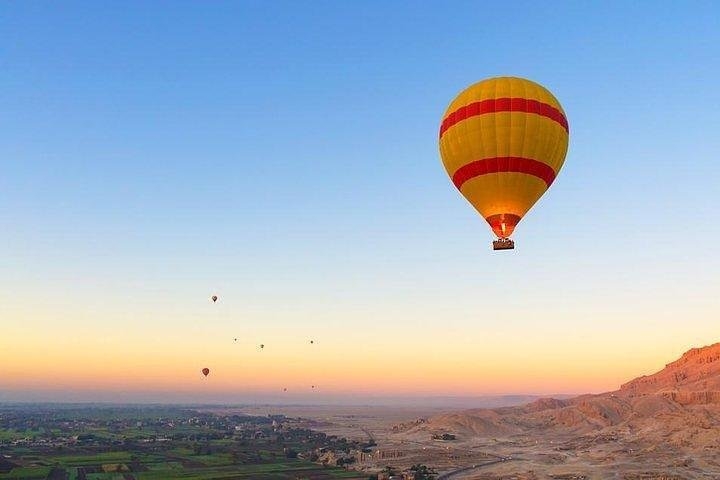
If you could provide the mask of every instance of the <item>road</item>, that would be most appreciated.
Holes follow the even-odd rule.
[[[368,437],[369,440],[375,443],[376,443],[376,440],[372,432],[367,429],[363,427],[359,427]]]
[[[511,461],[515,459],[508,459],[506,460],[500,459],[486,462],[481,464],[477,464],[470,466],[460,468],[446,473],[439,476],[436,480],[450,480],[456,476],[470,471],[476,469],[477,469],[506,461]]]

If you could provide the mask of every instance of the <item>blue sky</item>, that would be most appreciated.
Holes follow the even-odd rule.
[[[0,5],[0,314],[12,333],[5,341],[31,343],[35,332],[52,330],[54,339],[97,327],[97,337],[119,329],[137,338],[147,326],[179,337],[196,335],[199,321],[218,339],[237,324],[259,338],[285,330],[342,331],[372,345],[372,330],[400,338],[411,330],[414,342],[456,342],[462,349],[481,348],[490,339],[500,347],[530,349],[527,357],[584,353],[596,367],[614,350],[618,367],[577,388],[597,388],[668,361],[688,347],[716,341],[720,258],[717,217],[720,139],[720,8],[716,2],[635,2],[566,2],[487,5],[477,2],[8,2]],[[448,102],[470,83],[495,75],[524,76],[545,85],[561,101],[570,123],[570,150],[559,179],[516,230],[517,251],[500,255],[490,252],[491,231],[448,181],[437,154],[437,129]],[[182,303],[195,296],[203,298],[219,291],[228,306],[223,318],[198,320],[203,306]]]

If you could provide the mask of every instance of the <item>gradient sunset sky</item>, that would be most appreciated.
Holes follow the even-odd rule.
[[[280,397],[321,401],[409,395],[468,396],[503,393],[581,393],[611,390],[630,378],[657,370],[689,348],[720,341],[720,107],[720,5],[716,2],[544,2],[210,2],[24,2],[0,4],[0,400],[245,401]],[[517,228],[515,252],[491,252],[491,230],[452,186],[438,157],[437,134],[443,111],[458,92],[474,81],[497,75],[527,76],[549,88],[563,105],[570,124],[570,152],[556,183]],[[204,380],[199,369],[208,366],[212,374]]]

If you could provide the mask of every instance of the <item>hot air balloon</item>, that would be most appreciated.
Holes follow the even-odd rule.
[[[314,340],[310,340],[310,344],[314,344]]]
[[[234,338],[234,341],[237,342],[237,338]]]
[[[264,349],[264,344],[260,344],[260,348],[263,349]]]
[[[212,303],[216,303],[218,299],[218,296],[217,295],[213,295],[211,298],[211,300],[214,302]]]
[[[459,94],[448,107],[441,123],[439,137],[440,154],[445,168],[455,186],[489,224],[497,239],[492,243],[495,250],[514,249],[514,242],[510,238],[519,222],[550,186],[563,166],[568,147],[569,131],[568,122],[560,103],[547,89],[532,81],[513,77],[499,77],[484,80],[469,87]]]
[[[209,368],[203,368],[202,371],[203,374],[206,378],[210,372]]]

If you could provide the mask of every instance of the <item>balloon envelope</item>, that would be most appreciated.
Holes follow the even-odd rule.
[[[202,371],[203,374],[206,378],[210,372],[209,368],[203,368]]]
[[[513,77],[499,77],[484,80],[467,88],[453,100],[445,113],[440,127],[439,146],[443,164],[452,181],[461,193],[486,220],[497,237],[503,239],[510,237],[518,223],[552,184],[563,165],[568,148],[569,128],[565,114],[559,102],[547,89],[532,81]]]

